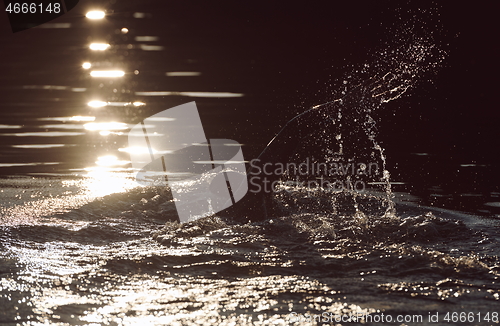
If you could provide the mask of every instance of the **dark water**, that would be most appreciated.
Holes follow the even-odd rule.
[[[3,319],[6,323],[35,324],[199,324],[291,324],[299,314],[305,317],[326,312],[338,317],[352,314],[404,316],[408,318],[424,318],[424,324],[428,324],[428,314],[439,312],[442,326],[447,312],[468,312],[475,318],[498,311],[498,246],[500,235],[497,221],[445,210],[425,208],[410,204],[397,204],[397,216],[357,214],[342,215],[332,210],[331,196],[299,191],[278,193],[279,201],[295,203],[289,213],[277,218],[245,225],[233,223],[231,219],[214,217],[181,225],[167,221],[176,217],[175,209],[167,194],[156,189],[140,189],[111,195],[82,205],[74,194],[55,193],[75,186],[78,182],[53,178],[40,184],[51,182],[52,199],[48,199],[46,193],[32,205],[27,202],[2,211],[15,226],[3,226],[2,291]],[[35,192],[32,179],[9,179],[2,188],[12,196]],[[38,216],[40,208],[56,210],[53,214]],[[484,320],[465,324],[495,324]],[[63,202],[65,207],[58,209],[56,204]]]
[[[11,35],[5,21],[2,36],[0,136],[1,247],[0,262],[0,321],[7,325],[278,325],[301,324],[490,325],[499,323],[499,208],[498,113],[494,111],[497,80],[485,71],[497,71],[498,45],[492,45],[495,33],[486,16],[495,11],[492,3],[479,18],[478,9],[392,4],[337,7],[317,4],[306,7],[294,5],[245,6],[228,3],[188,5],[122,1],[93,4],[83,1],[74,11],[44,27]],[[215,216],[180,225],[175,221],[177,214],[168,189],[136,186],[127,151],[127,129],[145,117],[174,106],[195,100],[208,138],[229,138],[241,142],[246,160],[255,157],[287,121],[307,108],[351,94],[358,84],[369,85],[374,101],[355,96],[356,105],[347,104],[327,118],[337,123],[335,130],[324,127],[297,147],[290,160],[301,163],[307,156],[334,163],[371,158],[390,174],[377,174],[367,180],[369,190],[355,194],[302,187],[282,188],[272,197],[281,214],[269,219],[251,215],[252,223],[236,223],[240,216]],[[123,78],[99,79],[88,75],[91,70],[124,70]],[[105,21],[90,21],[83,15],[94,7],[107,9]],[[111,48],[101,52],[88,49],[91,42],[109,43]],[[92,101],[107,102],[104,107],[89,106]],[[89,70],[82,67],[84,61],[93,64]],[[466,24],[461,18],[467,13],[470,19]]]

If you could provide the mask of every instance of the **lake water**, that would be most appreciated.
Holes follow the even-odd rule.
[[[498,155],[498,113],[492,112],[496,79],[483,71],[499,67],[493,60],[499,46],[490,49],[493,30],[486,19],[461,25],[459,11],[445,7],[423,11],[392,4],[383,8],[368,3],[362,8],[352,5],[283,6],[276,4],[263,7],[227,3],[186,5],[144,1],[81,2],[72,12],[39,28],[12,34],[4,21],[1,38],[0,113],[0,247],[0,322],[9,325],[361,325],[491,325],[499,323],[500,163]],[[316,105],[346,96],[346,100],[318,121],[318,130],[302,140],[288,158],[297,164],[312,157],[334,162],[372,159],[391,174],[367,177],[368,190],[345,199],[345,193],[305,187],[281,188],[272,196],[279,213],[267,219],[254,215],[247,224],[241,216],[218,215],[179,225],[171,194],[166,187],[141,187],[134,181],[126,135],[131,126],[156,113],[195,100],[208,138],[231,138],[241,143],[245,160],[255,158],[288,120]],[[84,18],[87,10],[105,8],[107,17],[100,22]],[[94,77],[96,71],[118,71],[114,77]],[[488,31],[480,45],[471,32]],[[350,97],[360,84],[371,91]],[[91,44],[110,44],[105,50],[91,50]],[[467,46],[476,46],[478,55],[472,55]],[[367,93],[378,101],[364,100]],[[386,211],[393,202],[395,211]]]

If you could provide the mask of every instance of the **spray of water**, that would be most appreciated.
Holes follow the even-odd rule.
[[[415,15],[413,20],[407,22],[390,31],[392,40],[371,55],[370,62],[351,70],[341,81],[340,88],[338,81],[334,83],[333,100],[314,106],[319,113],[318,118],[321,130],[297,149],[294,158],[300,161],[309,155],[308,147],[322,147],[322,157],[315,162],[321,161],[343,167],[356,166],[357,172],[351,173],[341,173],[335,177],[344,185],[341,192],[336,192],[333,197],[334,206],[338,207],[343,206],[339,198],[345,198],[347,192],[352,199],[349,204],[354,208],[354,216],[364,217],[357,201],[362,195],[356,191],[355,183],[361,181],[368,183],[384,193],[382,201],[385,208],[384,217],[396,217],[390,178],[390,173],[387,168],[387,158],[382,147],[376,139],[377,133],[377,125],[374,115],[384,104],[398,99],[406,95],[420,83],[432,82],[433,77],[442,65],[446,53],[422,24]],[[377,161],[379,168],[375,173],[365,173],[368,161]]]

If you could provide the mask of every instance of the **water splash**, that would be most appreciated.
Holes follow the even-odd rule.
[[[414,18],[391,31],[391,41],[372,54],[370,62],[352,69],[344,78],[333,83],[332,100],[312,107],[321,112],[318,116],[323,122],[318,124],[320,130],[298,147],[292,158],[302,162],[311,155],[310,147],[320,148],[319,158],[315,159],[315,163],[324,162],[342,167],[345,171],[334,176],[345,186],[339,191],[333,191],[333,204],[339,206],[339,193],[350,194],[355,216],[364,214],[359,209],[359,200],[366,197],[365,188],[359,193],[354,185],[358,182],[369,184],[371,189],[383,192],[382,204],[386,207],[383,216],[388,217],[395,217],[396,213],[391,186],[390,173],[387,167],[387,158],[382,147],[377,140],[377,125],[375,114],[384,104],[401,98],[420,83],[430,82],[441,66],[446,54],[442,47],[434,41],[432,33],[414,16]],[[370,160],[380,165],[376,173],[366,173],[366,167]],[[350,167],[355,165],[359,168],[357,172],[345,173]],[[285,173],[285,179],[292,180],[297,176]]]

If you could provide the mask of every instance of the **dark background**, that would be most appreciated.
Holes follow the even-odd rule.
[[[255,157],[286,121],[310,106],[337,98],[343,81],[353,69],[372,62],[378,52],[402,40],[397,31],[408,22],[415,26],[415,34],[431,36],[435,45],[448,54],[435,75],[428,75],[402,98],[386,104],[374,114],[378,127],[378,140],[385,149],[393,181],[408,182],[401,189],[421,197],[424,203],[475,211],[482,210],[484,202],[498,201],[500,118],[497,101],[500,55],[498,14],[500,5],[497,1],[478,1],[473,3],[402,1],[303,2],[155,1],[80,1],[79,6],[54,22],[71,22],[71,29],[35,29],[12,34],[5,15],[0,15],[0,71],[0,124],[16,123],[28,128],[36,128],[29,118],[88,113],[86,94],[18,90],[23,85],[69,85],[73,87],[89,87],[90,82],[79,67],[89,56],[87,44],[94,39],[105,38],[112,44],[131,43],[134,35],[155,35],[166,49],[158,52],[118,51],[115,56],[128,65],[130,70],[139,69],[142,73],[131,78],[127,87],[134,91],[222,91],[244,93],[245,97],[232,99],[187,99],[182,97],[148,98],[147,109],[121,117],[131,124],[148,115],[191,100],[196,100],[209,138],[229,138],[245,144],[244,154],[247,159]],[[2,140],[0,159],[4,162],[40,160],[40,153],[13,150],[9,145],[18,142],[20,138],[4,136]],[[74,153],[44,152],[43,156],[63,162],[58,169],[87,164],[81,150]],[[107,12],[106,22],[90,24],[83,14],[96,5]],[[195,79],[174,79],[165,77],[165,71],[201,71],[203,75]],[[71,140],[83,148],[109,146],[91,137]],[[36,168],[2,168],[2,174],[31,173]],[[130,28],[126,38],[115,33],[121,27]],[[133,19],[133,12],[148,13],[145,19]],[[437,192],[444,196],[444,200],[430,196]],[[472,192],[476,197],[462,196]]]

